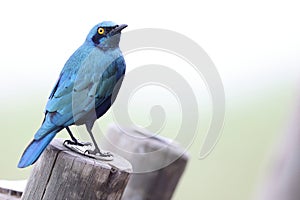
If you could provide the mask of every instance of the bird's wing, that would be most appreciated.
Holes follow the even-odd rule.
[[[114,60],[100,73],[97,75],[101,78],[94,78],[94,81],[91,81],[88,88],[81,90],[77,90],[73,92],[73,105],[74,121],[80,121],[80,119],[84,118],[87,113],[94,112],[96,113],[96,109],[102,106],[104,102],[111,98],[113,92],[118,81],[123,75],[125,72],[125,62],[122,56]],[[88,118],[83,120],[89,120]],[[76,83],[75,86],[76,89]],[[79,87],[81,89],[83,88]],[[80,108],[78,109],[75,108]]]
[[[57,127],[64,127],[72,124],[89,112],[102,102],[112,93],[114,85],[117,81],[118,71],[117,67],[118,61],[111,58],[105,60],[105,55],[99,55],[99,50],[92,50],[83,57],[82,52],[75,52],[68,61],[62,71],[56,85],[50,95],[46,108],[46,115],[44,124],[48,127],[44,130],[38,131],[35,136],[35,139],[41,138],[45,136],[51,128],[48,128],[52,124]]]
[[[111,63],[110,66],[106,69],[102,75],[100,83],[97,88],[96,97],[96,107],[100,106],[106,99],[106,98],[111,96],[114,91],[115,87],[117,83],[120,79],[125,74],[125,70],[126,66],[123,56],[120,56]]]

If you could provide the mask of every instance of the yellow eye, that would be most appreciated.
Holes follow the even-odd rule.
[[[105,31],[104,28],[100,28],[102,27],[98,28],[98,32],[100,35],[104,34]]]

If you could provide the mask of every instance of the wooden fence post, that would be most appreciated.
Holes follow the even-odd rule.
[[[292,115],[288,121],[288,126],[283,134],[279,137],[278,142],[272,155],[270,161],[265,177],[261,184],[259,185],[258,190],[254,199],[257,200],[300,200],[300,192],[299,188],[300,182],[300,122],[300,95],[295,102],[297,102],[293,111]]]
[[[0,200],[19,200],[21,197],[27,181],[25,180],[14,181],[10,180],[0,180]]]
[[[105,149],[116,153],[127,159],[133,165],[133,171],[123,195],[122,200],[170,200],[175,190],[180,178],[183,173],[187,163],[188,157],[184,150],[171,141],[161,137],[153,136],[148,131],[144,130],[123,129],[121,130],[116,126],[111,126],[106,135],[106,140],[102,140],[101,146]]]
[[[71,200],[95,200],[99,199],[104,200],[120,200],[129,178],[129,175],[132,170],[131,164],[121,157],[114,154],[114,161],[99,161],[73,152],[63,146],[63,140],[59,139],[54,139],[52,143],[47,148],[35,165],[32,171],[25,190],[22,197],[23,200],[62,200],[66,199]]]

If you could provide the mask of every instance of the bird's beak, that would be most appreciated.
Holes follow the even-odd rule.
[[[117,27],[113,29],[110,33],[111,36],[115,35],[119,33],[121,33],[121,31],[129,25],[126,24],[122,24],[117,26],[115,26]]]

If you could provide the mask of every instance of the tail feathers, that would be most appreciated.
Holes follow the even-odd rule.
[[[51,122],[50,117],[51,114],[47,113],[49,114],[46,114],[45,118],[41,126],[35,134],[34,136],[34,140],[39,140],[43,138],[50,133],[57,129],[57,126]]]
[[[18,164],[19,169],[20,168],[24,168],[35,163],[47,146],[51,141],[54,137],[56,135],[57,131],[52,131],[54,132],[49,133],[41,139],[37,140],[34,139],[28,146],[25,150]]]

